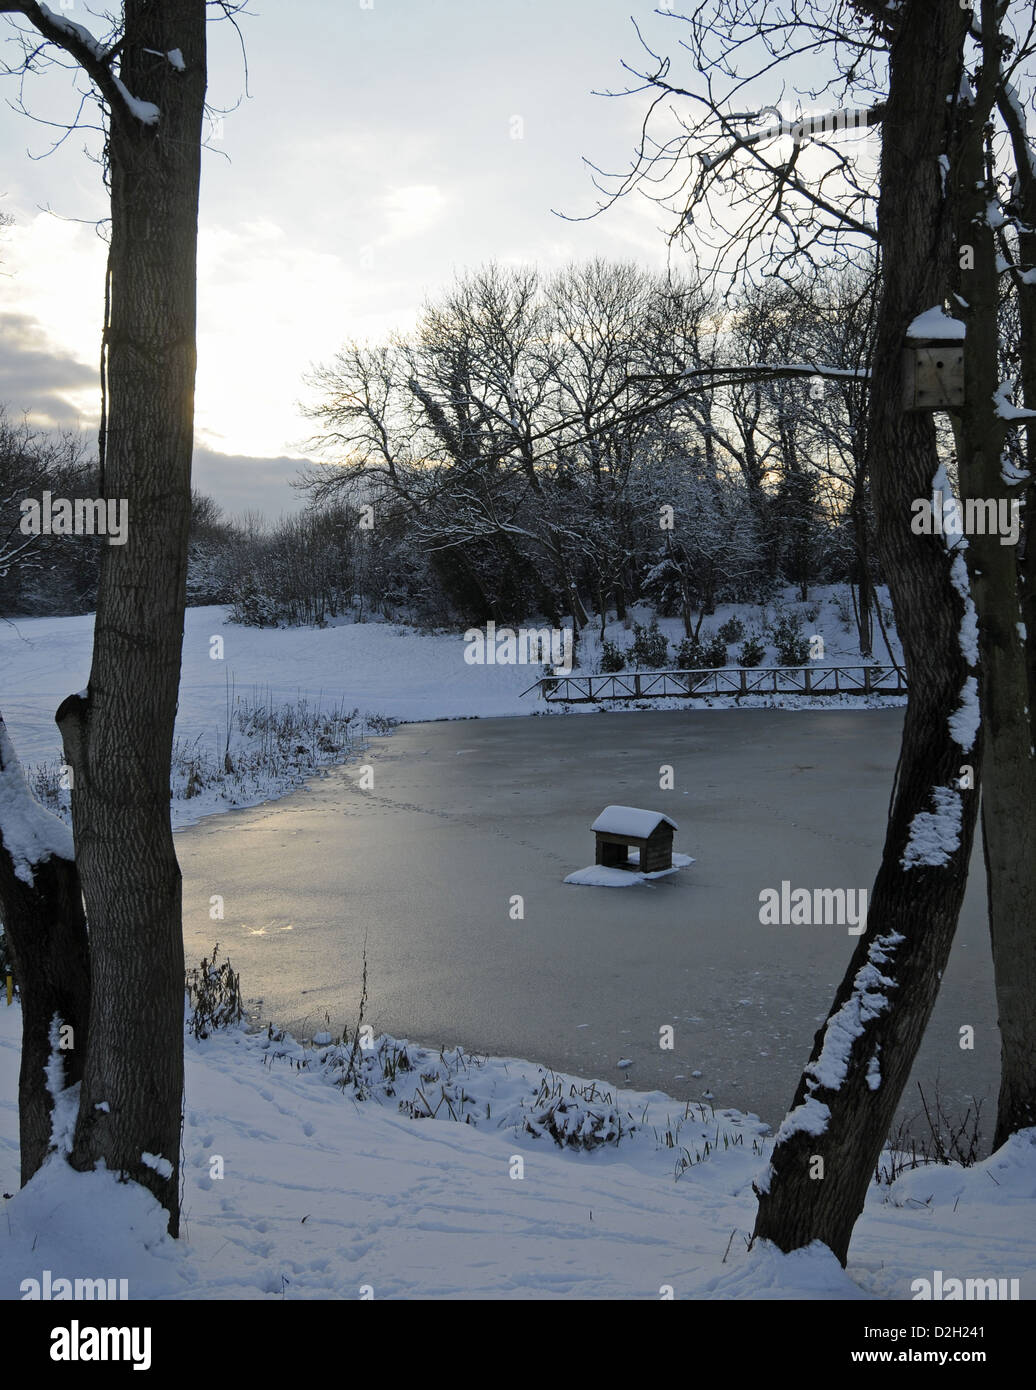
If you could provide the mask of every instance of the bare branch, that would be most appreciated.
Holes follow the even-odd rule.
[[[113,118],[143,120],[140,111],[142,104],[134,102],[112,70],[112,66],[121,46],[121,41],[106,48],[84,26],[57,14],[35,0],[0,0],[0,14],[20,15],[27,19],[47,42],[67,52],[91,79],[111,111]]]

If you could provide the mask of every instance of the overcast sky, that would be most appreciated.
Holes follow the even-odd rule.
[[[203,162],[200,244],[196,483],[232,511],[257,506],[273,517],[298,502],[289,486],[308,429],[297,408],[307,367],[330,358],[346,338],[373,338],[411,326],[422,301],[463,270],[491,259],[551,266],[596,254],[662,267],[667,260],[659,210],[642,200],[627,202],[591,222],[565,223],[551,209],[584,216],[597,202],[582,156],[611,169],[627,164],[647,98],[606,100],[591,91],[626,85],[619,61],[642,53],[629,16],[671,49],[678,35],[641,0],[256,0],[242,21],[249,71],[247,98],[239,42],[227,23],[210,25],[210,103],[229,108]],[[0,399],[15,416],[29,410],[35,423],[95,427],[104,248],[93,223],[107,214],[99,168],[83,151],[96,137],[78,132],[45,159],[56,132],[3,105],[0,111],[0,208],[16,220],[0,237]],[[26,100],[36,115],[57,121],[75,110],[70,73],[27,81]],[[103,33],[86,0],[75,0],[71,17]],[[10,77],[0,87],[10,101],[18,92]]]

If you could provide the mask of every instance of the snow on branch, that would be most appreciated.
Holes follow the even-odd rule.
[[[151,55],[165,58],[176,71],[182,72],[186,71],[186,65],[181,50],[178,48],[164,52],[156,49],[144,48],[142,51]]]
[[[750,148],[776,138],[790,135],[795,144],[800,144],[805,139],[834,135],[849,131],[865,130],[883,122],[886,104],[880,103],[868,108],[842,108],[800,116],[794,119],[785,118],[775,107],[764,107],[750,119],[760,119],[772,111],[778,118],[778,122],[746,134],[737,134],[728,147],[713,156],[699,155],[710,170],[730,158],[740,150]]]
[[[1009,421],[1036,419],[1036,411],[1027,409],[1014,405],[1010,398],[1014,390],[1014,386],[1011,381],[1001,382],[993,397],[996,408],[996,413],[999,418]]]
[[[49,9],[47,5],[39,3],[36,7],[50,25],[75,39],[91,54],[102,62],[105,58],[105,50],[97,41],[91,32],[81,25]],[[31,7],[26,7],[27,16],[32,20]]]
[[[152,103],[139,100],[132,95],[118,77],[113,77],[113,81],[129,112],[143,124],[156,125],[160,117],[160,109]]]
[[[113,114],[129,116],[146,125],[156,125],[160,119],[160,109],[152,103],[141,101],[134,97],[112,70],[118,47],[106,49],[88,29],[36,0],[0,0],[0,14],[20,14],[30,22],[44,39],[67,52],[91,78]]]
[[[629,376],[628,382],[642,382],[657,381],[672,382],[698,380],[717,386],[767,381],[782,378],[820,378],[866,382],[872,376],[869,368],[843,368],[821,363],[762,363],[723,364],[700,368],[689,368],[677,374],[643,374]]]

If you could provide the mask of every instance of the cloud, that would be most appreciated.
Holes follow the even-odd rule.
[[[88,427],[96,424],[99,405],[99,385],[98,366],[84,363],[68,352],[52,344],[39,321],[30,314],[0,311],[0,400],[12,418],[28,413],[33,426],[58,429]]]
[[[249,510],[263,512],[269,519],[277,519],[282,513],[298,511],[305,505],[305,500],[289,484],[306,464],[307,460],[287,457],[263,458],[246,455],[229,455],[196,445],[193,462],[192,483],[197,490],[214,498],[229,516],[233,516]]]
[[[441,189],[434,185],[414,184],[406,186],[393,188],[379,199],[380,208],[386,223],[386,230],[379,240],[383,244],[396,242],[423,235],[443,219],[448,201]]]

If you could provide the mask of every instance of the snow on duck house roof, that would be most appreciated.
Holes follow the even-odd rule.
[[[663,821],[676,831],[679,827],[667,816],[659,812],[619,805],[608,805],[592,824],[591,831],[617,835],[627,835],[635,839],[647,839]]]

